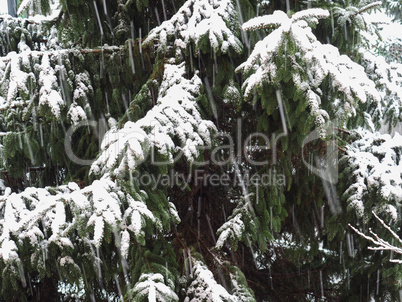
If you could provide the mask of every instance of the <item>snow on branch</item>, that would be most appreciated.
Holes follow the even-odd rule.
[[[150,226],[162,228],[162,223],[148,208],[145,202],[148,198],[145,192],[141,191],[133,196],[125,192],[123,188],[115,181],[111,180],[107,174],[104,177],[81,189],[74,183],[57,187],[36,188],[30,187],[18,194],[14,193],[10,194],[10,189],[6,190],[5,195],[0,197],[0,262],[11,264],[19,260],[19,254],[28,247],[32,247],[34,251],[31,258],[31,265],[40,271],[44,264],[43,253],[48,254],[50,244],[56,244],[66,256],[71,256],[69,262],[74,261],[74,253],[70,253],[75,247],[77,235],[93,250],[103,244],[106,230],[114,230],[117,247],[124,258],[128,256],[131,238],[143,244],[146,235],[144,230]],[[173,204],[169,202],[166,211],[178,217],[177,212]]]
[[[56,90],[58,86],[57,82],[57,78],[54,70],[51,66],[49,59],[48,53],[45,53],[42,59],[42,63],[40,67],[41,71],[40,71],[38,84],[40,85],[39,98],[39,105],[47,104],[51,109],[53,114],[58,118],[60,117],[60,105],[64,105],[64,101],[61,96],[59,92]]]
[[[374,243],[375,247],[368,247],[368,249],[373,250],[387,250],[392,251],[399,254],[402,254],[402,248],[394,245],[381,238],[370,228],[369,231],[372,236],[368,235],[365,234],[358,230],[350,224],[349,223],[349,227],[351,227],[357,234],[366,239]],[[376,215],[374,211],[372,212],[375,217],[391,234],[402,246],[402,240],[384,221]],[[392,259],[389,261],[402,264],[402,260]]]
[[[230,275],[230,285],[225,283],[225,287],[218,283],[216,278],[204,261],[196,252],[194,255],[190,255],[190,250],[188,250],[188,257],[186,256],[187,252],[183,251],[186,273],[188,273],[179,280],[185,291],[185,295],[184,302],[212,301],[217,302],[238,302],[243,301],[252,302],[256,301],[253,291],[248,288],[247,281],[244,275],[238,267],[230,264],[212,253],[219,272],[223,272],[224,271]],[[224,283],[223,274],[219,273],[220,280]]]
[[[375,7],[381,6],[382,5],[382,1],[375,1],[377,2],[370,3],[364,6],[359,9],[358,13],[361,14]]]
[[[360,8],[358,7],[353,6],[349,6],[345,8],[339,7],[334,8],[334,12],[338,17],[338,21],[340,26],[345,26],[347,22],[352,23],[354,20],[356,24],[361,30],[366,30],[366,24],[367,24],[363,16],[363,13],[367,12],[369,10],[382,5],[382,1],[375,1],[377,2],[370,3]]]
[[[310,21],[317,22],[317,19],[323,19],[328,18],[330,14],[327,10],[319,8],[312,8],[310,9],[309,9],[297,12],[293,15],[291,19],[295,21],[302,20],[304,20],[308,22]]]
[[[185,64],[177,65],[166,64],[164,76],[159,91],[157,104],[141,119],[136,122],[127,121],[122,129],[114,127],[106,133],[101,146],[102,152],[99,158],[92,164],[91,173],[97,174],[111,171],[116,175],[125,170],[128,165],[129,170],[134,170],[138,164],[145,160],[153,148],[167,158],[167,162],[173,162],[173,155],[180,151],[191,162],[200,155],[198,147],[211,144],[210,131],[216,128],[211,121],[203,120],[198,110],[196,98],[199,94],[203,83],[196,74],[191,80],[185,79]],[[175,143],[176,139],[181,145]],[[117,165],[115,170],[111,170]]]
[[[28,96],[30,92],[27,86],[28,81],[34,79],[34,74],[25,72],[21,70],[21,65],[26,65],[30,63],[27,57],[18,55],[13,51],[6,56],[10,58],[10,68],[7,66],[5,66],[4,70],[0,64],[0,73],[3,69],[5,74],[4,77],[6,77],[8,69],[10,70],[9,77],[9,81],[8,85],[7,94],[7,100],[10,104],[16,97],[18,93],[22,96]]]
[[[317,8],[296,12],[290,19],[285,12],[278,10],[273,12],[273,14],[256,17],[248,21],[242,25],[242,30],[253,30],[265,28],[275,28],[279,26],[285,26],[300,20],[304,20],[308,22],[312,20],[315,24],[318,19],[328,18],[329,12],[326,10]]]
[[[361,218],[366,214],[364,212],[367,207],[364,203],[372,202],[376,212],[384,211],[391,215],[392,219],[397,221],[397,208],[402,201],[402,163],[399,159],[402,154],[402,137],[398,132],[392,137],[387,134],[371,133],[366,131],[362,133],[362,138],[347,146],[347,154],[340,160],[348,166],[345,172],[349,174],[350,183],[349,187],[345,190],[344,195],[350,207],[354,208]],[[370,196],[376,196],[375,202],[371,201]]]
[[[222,53],[226,53],[231,46],[237,53],[242,52],[243,47],[241,42],[233,32],[236,28],[236,13],[231,0],[210,0],[206,1],[188,0],[183,5],[173,17],[169,20],[165,21],[159,26],[153,29],[143,43],[145,45],[157,40],[159,44],[158,51],[166,51],[171,38],[175,41],[171,44],[176,47],[176,55],[180,55],[180,51],[185,51],[191,42],[195,43],[196,48],[196,52],[202,47],[203,41],[207,40],[216,53],[219,49]]]
[[[80,50],[74,49],[53,50],[41,51],[25,51],[18,53],[14,51],[9,52],[5,57],[0,58],[0,110],[5,111],[19,107],[28,107],[36,101],[35,95],[38,95],[38,106],[48,108],[50,113],[59,120],[61,117],[61,113],[65,107],[69,106],[67,113],[67,118],[75,125],[82,120],[87,120],[87,115],[90,111],[89,101],[88,96],[92,95],[94,91],[89,73],[85,70],[75,75],[74,80],[72,80],[66,75],[72,70],[69,70],[71,54],[75,57],[91,53],[99,54],[121,52],[125,51],[124,47],[111,46],[98,49],[84,49]],[[73,90],[72,101],[68,100],[70,96],[63,87],[63,85],[71,86]]]
[[[283,24],[283,21],[288,19],[287,15],[282,11],[273,11],[275,12],[271,15],[266,15],[260,16],[253,18],[246,22],[242,25],[242,29],[246,31],[251,30],[274,27],[275,28]]]
[[[19,15],[29,6],[32,1],[33,0],[23,0],[19,6],[17,13]]]
[[[294,84],[299,94],[304,96],[308,101],[312,117],[325,137],[323,125],[328,119],[329,115],[321,106],[321,92],[320,86],[327,77],[331,78],[332,86],[343,99],[333,103],[334,109],[341,116],[348,114],[355,114],[356,99],[363,103],[369,98],[379,101],[380,97],[373,82],[367,77],[363,67],[353,61],[345,55],[341,55],[336,47],[328,44],[322,44],[318,41],[305,19],[312,21],[315,18],[327,16],[324,10],[313,9],[299,12],[290,18],[283,12],[276,11],[273,15],[252,19],[243,26],[244,30],[260,26],[266,22],[270,24],[280,23],[280,26],[256,44],[249,58],[236,69],[237,72],[241,71],[246,74],[247,78],[243,84],[244,94],[248,97],[265,83],[277,87],[280,83],[282,73],[291,73]],[[291,70],[284,70],[287,62],[291,62]]]
[[[179,301],[178,297],[174,290],[174,286],[173,282],[169,279],[165,280],[162,274],[158,273],[143,273],[140,277],[138,282],[136,283],[134,287],[129,293],[130,298],[134,298],[134,300],[142,301],[146,300],[150,302],[157,302],[155,301],[168,302]],[[169,284],[167,286],[165,282]]]
[[[50,57],[54,56],[58,57],[61,55],[71,53],[75,54],[79,53],[84,54],[91,54],[96,53],[94,54],[110,53],[124,50],[125,46],[104,46],[100,48],[88,49],[74,49],[50,50],[36,51],[32,51],[28,53],[20,53],[16,54],[15,52],[11,52],[4,57],[0,57],[0,61],[6,63],[10,62],[16,55],[21,60],[26,58],[26,57],[30,59],[35,58],[41,57],[46,55]]]
[[[215,246],[217,249],[221,249],[225,244],[231,244],[236,251],[238,244],[238,242],[245,239],[250,235],[250,230],[253,234],[257,232],[257,227],[255,223],[255,213],[250,201],[251,194],[248,196],[242,196],[238,199],[236,201],[237,204],[231,215],[228,219],[217,231],[217,233],[219,236]]]
[[[395,62],[387,63],[384,57],[382,56],[375,55],[366,50],[362,50],[362,64],[365,66],[367,74],[369,74],[371,79],[375,82],[382,99],[382,102],[374,104],[374,108],[370,114],[371,119],[377,124],[381,123],[383,124],[387,123],[389,126],[395,126],[398,122],[402,121],[402,64]],[[371,42],[371,46],[378,45],[379,41],[376,39]]]
[[[187,288],[185,302],[208,301],[223,302],[227,302],[231,301],[235,302],[239,301],[237,297],[230,294],[228,292],[223,286],[217,283],[212,273],[208,268],[202,261],[194,259],[192,274],[194,276],[190,284]]]

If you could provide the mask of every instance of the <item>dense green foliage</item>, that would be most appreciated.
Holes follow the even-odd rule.
[[[0,198],[0,243],[1,301],[314,301],[364,301],[368,300],[397,301],[402,280],[402,269],[389,261],[390,253],[367,250],[368,243],[348,229],[348,222],[363,230],[371,227],[387,240],[392,237],[372,217],[372,209],[387,221],[393,212],[392,228],[400,232],[400,184],[397,180],[385,182],[387,175],[358,160],[360,150],[382,163],[400,167],[401,147],[388,136],[380,137],[366,133],[360,127],[374,131],[383,126],[392,128],[402,121],[401,67],[365,53],[361,32],[368,29],[363,13],[379,8],[362,1],[154,0],[125,0],[109,1],[61,0],[59,14],[45,20],[0,18],[0,110],[1,176],[7,188]],[[29,14],[50,12],[49,1],[31,0],[24,11]],[[365,169],[370,173],[366,178],[357,172]],[[269,19],[252,19],[257,16],[270,15]],[[310,167],[321,166],[317,173]]]

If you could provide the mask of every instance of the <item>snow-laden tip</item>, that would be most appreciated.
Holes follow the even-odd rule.
[[[246,31],[249,30],[254,30],[264,28],[272,27],[276,27],[282,24],[284,21],[289,19],[287,15],[282,11],[278,10],[273,12],[274,13],[270,15],[266,15],[253,18],[246,22],[242,25],[242,29]]]
[[[329,17],[330,15],[328,11],[329,10],[318,8],[311,8],[313,9],[309,9],[297,12],[292,16],[292,20],[296,21],[299,20],[305,20],[307,21],[317,19],[324,19]]]
[[[327,10],[318,8],[314,8],[296,12],[290,19],[285,12],[278,10],[273,12],[273,14],[261,16],[253,18],[246,22],[242,25],[242,29],[246,31],[249,30],[254,30],[264,28],[276,28],[279,26],[283,26],[300,20],[304,20],[309,22],[314,21],[312,22],[316,23],[318,19],[328,18],[330,14]]]

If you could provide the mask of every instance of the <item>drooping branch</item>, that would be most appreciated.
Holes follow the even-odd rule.
[[[93,49],[79,49],[81,50],[73,49],[52,50],[44,51],[33,51],[36,57],[37,56],[42,56],[46,54],[50,56],[60,56],[60,54],[65,53],[76,53],[78,52],[82,54],[94,53],[96,54],[101,53],[99,54],[106,53],[112,53],[117,51],[121,51],[126,46],[117,47],[119,46],[106,46],[108,47],[104,47]],[[9,56],[7,56],[5,57],[0,58],[0,60],[6,63],[12,60]],[[23,54],[16,54],[21,57],[26,55],[26,54],[21,53]],[[32,55],[33,54],[27,54],[31,59]]]

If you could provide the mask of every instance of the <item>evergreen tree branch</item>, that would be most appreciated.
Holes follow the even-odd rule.
[[[363,8],[360,8],[358,12],[354,14],[350,15],[353,17],[354,17],[359,14],[361,14],[368,11],[369,10],[382,5],[382,1],[378,1],[374,2],[362,7]]]

